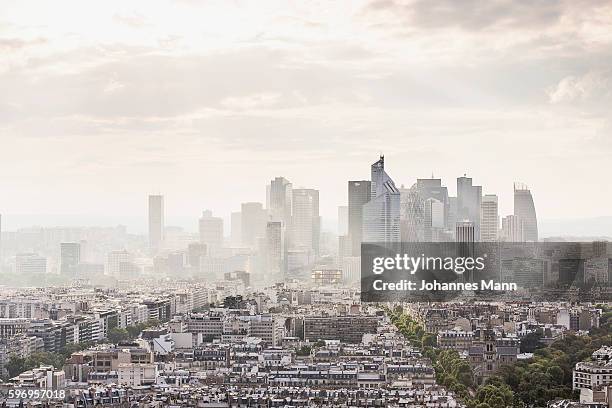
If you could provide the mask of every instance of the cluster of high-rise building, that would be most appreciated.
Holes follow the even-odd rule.
[[[266,204],[255,202],[242,203],[240,212],[232,212],[230,240],[225,239],[222,218],[213,216],[210,211],[205,211],[199,221],[199,241],[204,260],[199,259],[195,262],[199,272],[217,275],[228,268],[221,266],[238,253],[246,260],[244,267],[254,274],[265,278],[268,283],[309,276],[309,272],[317,267],[329,270],[331,264],[342,271],[344,282],[351,281],[357,274],[362,243],[478,241],[489,242],[501,241],[520,242],[539,240],[535,207],[529,189],[521,184],[514,185],[514,213],[500,219],[498,197],[494,194],[483,194],[482,186],[474,185],[473,180],[465,175],[457,178],[456,197],[450,196],[448,189],[439,178],[420,179],[410,188],[398,187],[385,169],[384,155],[370,166],[370,180],[352,180],[348,182],[348,205],[338,207],[338,228],[339,236],[337,248],[322,246],[321,218],[319,214],[319,190],[294,187],[285,177],[275,177],[266,188]],[[151,196],[149,203],[149,247],[153,254],[160,254],[160,238],[163,234],[163,196]]]
[[[335,236],[323,230],[319,208],[321,196],[316,188],[295,188],[292,182],[283,177],[276,177],[266,185],[266,202],[245,202],[240,204],[240,211],[231,212],[231,226],[226,229],[224,218],[206,209],[195,223],[198,232],[188,232],[181,228],[166,225],[164,195],[149,195],[148,204],[148,237],[130,235],[123,226],[115,229],[23,229],[13,233],[4,233],[3,255],[0,264],[11,268],[18,276],[58,275],[68,279],[95,279],[101,275],[120,280],[150,274],[174,277],[191,277],[215,280],[236,272],[248,272],[256,284],[266,284],[296,279],[311,280],[313,270],[340,270],[342,282],[353,282],[359,276],[361,243],[478,241],[489,242],[499,241],[522,242],[539,240],[535,205],[528,187],[517,183],[514,187],[514,213],[500,218],[498,197],[494,194],[483,194],[483,188],[465,175],[457,179],[456,196],[451,196],[440,178],[421,178],[409,188],[398,186],[386,170],[384,155],[370,166],[370,179],[348,181],[347,203],[338,208],[338,232]],[[332,279],[315,278],[321,281],[336,281]]]

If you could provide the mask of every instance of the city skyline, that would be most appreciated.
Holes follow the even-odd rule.
[[[387,407],[391,408],[612,407],[612,190],[609,186],[612,149],[612,0],[297,0],[146,0],[87,2],[80,0],[1,0],[0,11],[0,407],[44,406],[49,408],[102,406],[159,407]]]
[[[96,214],[17,214],[16,220],[11,218],[11,214],[4,214],[3,230],[7,231],[35,227],[63,227],[126,226],[133,233],[146,235],[151,228],[151,218],[145,213],[131,215],[121,214],[116,216]],[[576,225],[582,219],[578,217],[565,220],[570,225],[574,224],[567,233],[563,233],[563,220],[558,220],[537,216],[538,224],[545,224],[543,238],[551,236],[606,236],[607,228],[608,223],[612,223],[612,217],[584,217],[588,224],[596,223],[598,219],[603,221],[603,225],[598,226],[606,233],[596,232],[588,232],[593,225],[586,225],[586,234],[575,233]],[[203,214],[212,212],[207,206],[196,215],[177,215],[176,213],[169,215],[163,204],[167,197],[158,192],[153,194],[149,194],[149,209],[151,205],[151,197],[160,197],[162,210],[162,222],[164,227],[180,227],[192,232],[198,232],[198,218]],[[339,207],[346,206],[348,212],[350,191],[346,197],[346,202],[335,206],[336,214],[332,217],[321,216],[321,232],[337,232],[340,222],[337,211]],[[244,204],[261,205],[270,221],[279,219],[274,206],[270,200],[270,186],[268,185],[265,192],[265,198],[261,201],[249,201],[231,205],[239,207]],[[219,215],[222,225],[224,238],[231,238],[232,216],[241,212],[229,211],[225,208]],[[508,208],[508,203],[502,203],[497,208],[500,229],[505,215],[512,215],[516,204],[516,194],[510,202],[514,201],[514,205],[510,205],[509,211],[505,214],[504,209]],[[407,185],[401,184],[400,190],[408,191],[409,187],[416,187],[419,182],[425,182],[429,180],[441,182],[433,173],[430,177],[417,179],[413,185]],[[504,195],[495,191],[483,190],[483,186],[473,186],[480,189],[482,198],[491,195],[497,197],[498,205]],[[452,187],[455,183],[446,184],[443,178],[440,186],[447,191],[448,197],[456,199],[457,189],[453,191]],[[526,183],[516,182],[512,186],[514,194],[522,189],[527,189],[531,197],[531,191]],[[282,176],[276,176],[272,181],[284,180],[289,186],[290,192],[292,183]],[[457,182],[466,179],[466,173],[456,178]],[[458,218],[466,219],[471,217],[463,215]],[[346,180],[349,184],[357,181]],[[442,211],[447,214],[448,209]],[[169,219],[165,223],[163,219]]]
[[[469,14],[458,3],[442,1],[428,12],[415,0],[410,8],[392,0],[322,3],[176,2],[84,5],[79,2],[63,2],[77,18],[68,18],[59,3],[2,2],[0,24],[1,69],[0,138],[5,154],[0,164],[0,214],[141,214],[143,196],[160,191],[166,196],[168,215],[198,215],[206,207],[218,215],[230,205],[215,189],[233,192],[235,212],[240,202],[265,201],[261,185],[281,174],[298,186],[317,188],[321,194],[321,216],[334,219],[337,205],[345,205],[345,181],[368,177],[364,164],[381,151],[388,159],[388,169],[399,187],[434,173],[454,189],[451,180],[465,173],[500,198],[500,213],[510,213],[514,181],[526,182],[537,195],[538,208],[549,219],[569,219],[581,214],[608,216],[612,192],[600,189],[610,168],[610,106],[611,4],[604,2],[551,2],[523,5],[504,3],[491,8],[474,3]],[[601,200],[582,200],[589,192],[601,190]]]

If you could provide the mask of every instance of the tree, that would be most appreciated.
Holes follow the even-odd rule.
[[[25,364],[25,359],[15,355],[11,355],[8,362],[6,366],[7,371],[10,378],[14,377],[27,370]]]
[[[535,333],[530,333],[525,336],[521,339],[520,350],[523,353],[533,353],[535,350],[546,347],[541,341],[542,335],[539,333],[533,332]]]
[[[422,346],[423,348],[430,347],[436,347],[437,345],[437,337],[432,334],[425,334],[422,338]]]
[[[108,340],[112,343],[117,344],[122,341],[125,341],[131,338],[130,333],[125,329],[124,329],[116,327],[111,329],[110,328],[108,335],[107,334]]]
[[[300,348],[300,349],[296,351],[296,355],[299,356],[309,356],[311,352],[312,348],[309,346],[305,345]]]

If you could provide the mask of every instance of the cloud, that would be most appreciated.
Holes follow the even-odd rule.
[[[251,95],[224,98],[221,102],[221,105],[230,109],[239,109],[237,110],[260,108],[273,106],[277,104],[282,94],[274,93],[260,93]]]
[[[128,14],[120,14],[118,13],[113,15],[113,20],[118,23],[133,28],[141,28],[145,27],[149,25],[145,17],[141,14],[132,12]]]
[[[440,59],[460,64],[475,64],[484,61],[502,58],[517,60],[536,59],[545,60],[552,57],[575,57],[586,52],[595,52],[609,49],[612,44],[612,2],[604,0],[535,0],[531,1],[501,0],[482,1],[474,0],[455,1],[451,0],[372,0],[365,5],[357,15],[356,20],[369,29],[383,35],[387,40],[410,41],[412,48],[418,47],[418,55],[432,55]]]
[[[48,40],[45,38],[39,37],[34,39],[29,40],[25,40],[21,38],[0,38],[0,50],[5,51],[16,51],[28,47],[40,45],[47,43]]]
[[[498,0],[485,1],[473,0],[456,1],[452,0],[416,0],[412,1],[392,0],[374,0],[367,4],[365,11],[370,14],[383,13],[394,17],[404,23],[423,28],[445,28],[456,27],[469,31],[479,31],[493,28],[500,29],[514,28],[536,30],[553,25],[559,22],[567,8],[567,2],[560,0],[534,0],[530,1]],[[580,7],[604,3],[599,1],[582,1]]]
[[[593,71],[580,76],[569,75],[560,80],[557,85],[549,90],[548,95],[550,104],[561,104],[575,102],[593,102],[600,103],[611,98],[612,94],[612,69],[605,71]]]

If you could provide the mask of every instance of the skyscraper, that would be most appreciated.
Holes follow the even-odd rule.
[[[231,224],[230,241],[233,246],[239,246],[242,244],[241,227],[242,229],[241,220],[241,212],[231,212]]]
[[[519,217],[522,221],[523,225],[523,230],[525,241],[532,242],[538,242],[538,228],[536,212],[533,198],[529,189],[526,185],[519,183],[514,183],[514,215]]]
[[[476,241],[480,240],[480,211],[482,199],[482,187],[473,185],[472,183],[472,179],[464,176],[457,178],[457,221],[471,221],[474,226],[474,237]]]
[[[470,221],[460,221],[456,223],[456,231],[455,233],[457,242],[468,243],[475,243],[475,232],[474,223]]]
[[[338,206],[338,235],[340,236],[347,235],[348,233],[348,206]]]
[[[359,256],[362,240],[363,218],[363,206],[370,200],[371,192],[371,182],[367,180],[360,181],[348,181],[348,235],[351,245],[351,251],[353,256]]]
[[[429,179],[418,179],[416,184],[418,193],[423,201],[432,198],[442,203],[444,214],[444,224],[443,229],[448,227],[449,201],[448,190],[446,186],[442,186],[442,181],[438,178],[432,178]]]
[[[426,242],[439,241],[440,232],[444,229],[445,225],[444,207],[444,203],[434,198],[430,197],[424,201],[424,239]]]
[[[425,213],[425,203],[422,197],[419,193],[417,183],[410,188],[400,187],[400,230],[402,242],[420,242],[425,241]]]
[[[109,252],[107,256],[106,273],[104,274],[111,276],[119,278],[123,275],[122,272],[126,271],[126,267],[132,264],[133,259],[133,255],[124,249],[125,250],[116,250]]]
[[[74,277],[76,273],[78,264],[80,263],[81,252],[81,248],[80,243],[72,242],[64,242],[60,244],[60,271],[62,275]]]
[[[475,227],[473,222],[469,221],[459,221],[456,223],[455,234],[457,245],[457,256],[464,257],[473,257],[475,252]],[[461,278],[467,281],[471,281],[473,276],[472,272],[465,271]]]
[[[401,238],[400,233],[400,193],[393,181],[384,170],[384,156],[380,156],[380,159],[371,166],[371,199],[363,207],[363,217],[362,236],[363,242],[384,243],[400,242]]]
[[[201,260],[206,254],[207,252],[207,247],[204,243],[193,242],[188,245],[187,256],[187,261],[190,267],[192,276],[193,277],[199,276]]]
[[[149,195],[148,221],[149,239],[149,248],[154,253],[160,250],[164,237],[164,199],[163,195]]]
[[[291,228],[292,232],[291,243],[293,249],[304,249],[312,252],[316,257],[319,253],[320,226],[319,207],[319,191],[314,189],[302,189],[293,189],[292,206],[292,224]]]
[[[499,221],[498,210],[498,198],[496,195],[488,194],[483,196],[481,204],[481,221],[480,240],[484,242],[493,242],[498,240]]]
[[[288,180],[283,177],[277,177],[269,183],[269,209],[271,220],[276,221],[282,221],[286,228],[291,218],[291,212],[292,206],[291,202],[292,198],[292,185]]]
[[[199,220],[199,228],[200,242],[206,245],[208,254],[214,253],[223,247],[224,230],[223,227],[223,219],[219,217],[213,217],[210,210],[203,211],[202,217]]]
[[[515,215],[508,215],[502,219],[502,237],[504,241],[511,242],[524,242],[525,240],[523,227],[523,223],[520,217]]]
[[[264,238],[267,219],[267,214],[263,207],[262,203],[256,202],[248,202],[246,203],[242,203],[241,208],[241,229],[242,243],[247,246],[254,248],[256,247],[258,238]]]
[[[284,239],[283,226],[281,221],[268,221],[266,227],[266,245],[265,249],[266,253],[265,257],[266,267],[266,280],[270,283],[275,283],[284,281],[285,267],[284,263],[285,259],[285,254]]]

